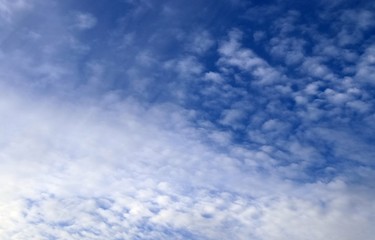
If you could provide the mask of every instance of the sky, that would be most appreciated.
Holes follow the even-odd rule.
[[[82,0],[0,0],[0,239],[21,240],[130,240],[187,239],[208,240],[219,239],[254,240],[371,240],[375,234],[375,8],[374,1],[324,0],[303,1],[293,0]]]

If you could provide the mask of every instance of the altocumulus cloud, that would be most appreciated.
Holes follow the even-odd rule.
[[[0,50],[0,182],[0,239],[247,239],[262,240],[311,239],[370,240],[375,233],[374,149],[375,126],[373,70],[374,60],[374,4],[337,1],[328,4],[318,1],[304,5],[296,1],[262,3],[246,1],[119,1],[22,1],[0,0],[1,39]]]

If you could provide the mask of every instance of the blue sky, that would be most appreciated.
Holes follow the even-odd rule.
[[[375,149],[375,4],[370,1],[333,0],[325,1],[163,0],[114,0],[110,1],[0,0],[0,239],[114,239],[182,239],[321,240],[326,239],[355,240],[370,240],[375,234],[375,189]]]

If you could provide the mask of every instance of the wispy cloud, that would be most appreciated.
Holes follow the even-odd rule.
[[[84,30],[94,28],[97,23],[97,19],[92,15],[88,13],[83,13],[79,12],[79,13],[74,14],[74,27],[75,27],[81,30]]]

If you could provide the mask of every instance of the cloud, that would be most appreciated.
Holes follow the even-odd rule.
[[[58,102],[35,100],[29,101],[13,92],[2,97],[2,124],[9,130],[3,133],[1,157],[2,164],[1,177],[3,184],[1,198],[3,224],[0,233],[4,237],[25,239],[31,236],[46,236],[76,239],[88,239],[115,236],[121,238],[150,238],[159,239],[171,237],[181,238],[186,237],[213,239],[222,236],[234,236],[238,239],[245,239],[250,235],[261,239],[284,238],[281,229],[288,229],[289,235],[296,239],[310,231],[301,227],[311,223],[322,231],[318,235],[311,233],[318,240],[327,236],[340,237],[345,235],[339,230],[341,214],[360,214],[354,219],[347,219],[352,225],[350,234],[373,234],[368,230],[364,231],[371,222],[366,210],[372,203],[371,198],[361,198],[361,203],[340,189],[332,189],[330,185],[311,185],[313,190],[305,200],[302,196],[309,186],[289,184],[274,176],[265,183],[263,174],[253,170],[263,165],[261,159],[266,155],[242,149],[242,153],[250,156],[241,160],[239,153],[221,154],[191,138],[179,133],[197,131],[188,124],[181,128],[182,117],[175,123],[170,119],[171,108],[162,109],[156,106],[148,110],[127,101],[110,104],[112,110],[104,110],[105,103],[64,105]],[[219,132],[213,132],[208,138],[226,145],[232,141]],[[154,121],[156,111],[160,119],[165,114],[164,128]],[[342,198],[347,199],[349,205],[357,208],[350,211],[345,205],[337,205]],[[327,204],[323,211],[321,203],[315,203],[318,198]],[[239,164],[254,159],[253,165]],[[173,126],[181,126],[175,131],[170,131]],[[15,121],[13,116],[23,116]],[[344,189],[350,190],[349,186],[344,185]],[[191,135],[200,136],[199,132]],[[292,229],[303,229],[296,232]]]
[[[179,75],[184,78],[188,78],[188,77],[200,74],[203,72],[203,65],[193,56],[188,56],[180,59],[176,59],[167,61],[164,66],[167,69],[173,69]]]
[[[340,19],[345,25],[349,25],[353,24],[358,28],[362,30],[366,30],[374,26],[375,24],[374,14],[371,12],[367,10],[363,9],[356,9],[354,10],[349,10],[343,11],[340,17]]]
[[[272,38],[271,41],[272,46],[270,50],[271,54],[278,58],[280,58],[284,59],[286,64],[289,65],[299,64],[304,58],[305,54],[304,53],[304,49],[305,41],[300,39],[292,38],[285,38],[281,39],[277,38]]]
[[[204,79],[206,80],[213,81],[219,83],[223,82],[224,81],[222,76],[219,73],[215,72],[207,72],[206,74],[205,72]]]
[[[335,155],[340,159],[348,159],[356,161],[362,162],[367,165],[373,165],[370,161],[375,153],[367,143],[357,138],[354,134],[350,134],[350,132],[334,130],[326,129],[317,129],[314,133],[326,140],[330,141],[334,146],[333,150]]]
[[[373,80],[372,80],[375,74],[373,67],[375,63],[374,55],[375,51],[375,47],[373,46],[369,46],[365,51],[363,55],[361,56],[359,61],[356,67],[356,76],[355,76],[358,81],[364,82],[372,85],[373,84]]]
[[[233,30],[229,32],[228,41],[223,41],[220,46],[218,50],[221,56],[218,61],[217,64],[222,67],[222,71],[229,71],[229,67],[235,67],[250,74],[256,78],[260,84],[270,84],[281,79],[280,74],[276,70],[269,66],[267,62],[261,58],[256,55],[251,49],[243,48],[242,49],[241,44],[242,32],[238,30]]]
[[[92,14],[88,13],[85,13],[79,12],[74,15],[74,27],[80,30],[87,30],[93,28],[97,24],[97,20]]]
[[[223,115],[221,120],[220,121],[222,124],[227,125],[228,125],[235,128],[239,121],[243,119],[244,117],[244,112],[240,109],[230,109],[225,111],[224,111],[222,115]]]
[[[202,31],[198,31],[192,35],[190,41],[187,45],[187,49],[193,53],[202,54],[206,52],[211,48],[212,48],[215,43],[215,42],[209,32],[204,30]]]
[[[28,2],[27,6],[7,1],[0,1],[0,18],[8,19],[1,24],[8,34],[0,47],[0,123],[2,127],[0,139],[0,239],[252,239],[263,240],[280,239],[370,239],[374,234],[375,212],[373,184],[375,177],[373,160],[374,125],[374,104],[372,82],[373,50],[369,33],[373,27],[371,9],[360,4],[352,10],[338,0],[329,7],[331,14],[322,6],[312,2],[308,13],[297,4],[294,11],[283,11],[291,7],[283,4],[275,5],[227,1],[179,2],[164,0],[157,2],[128,0],[95,5],[85,1],[79,4]],[[344,45],[342,33],[361,32],[361,37]],[[62,17],[63,12],[73,13]]]
[[[31,7],[32,4],[33,6],[33,2],[32,0],[30,4],[30,1],[18,0],[13,1],[7,0],[4,0],[0,1],[0,17],[4,20],[9,21],[7,22],[12,21],[15,16],[15,13],[26,10]]]
[[[308,72],[307,73],[313,77],[321,79],[330,79],[334,77],[329,68],[318,59],[320,58],[313,57],[311,58],[305,58],[304,62],[302,67],[304,71]]]

